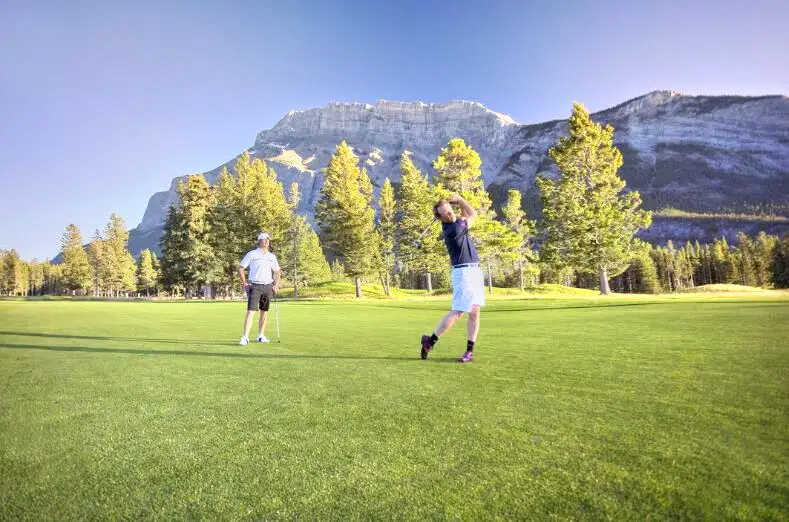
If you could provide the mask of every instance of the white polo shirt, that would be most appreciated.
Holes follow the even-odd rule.
[[[273,272],[281,270],[276,257],[272,252],[265,252],[258,248],[256,248],[245,255],[240,264],[241,268],[249,268],[249,274],[248,279],[250,283],[265,284],[271,284],[273,281]]]

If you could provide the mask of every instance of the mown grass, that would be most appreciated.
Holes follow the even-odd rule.
[[[484,312],[476,363],[464,367],[453,362],[465,346],[462,327],[445,336],[429,361],[418,360],[418,335],[430,331],[447,306],[447,299],[281,302],[282,344],[236,346],[243,310],[241,303],[0,302],[0,520],[142,519],[549,519],[787,519],[789,498],[789,301],[784,294],[729,298],[698,295],[606,299],[585,297],[493,300]]]

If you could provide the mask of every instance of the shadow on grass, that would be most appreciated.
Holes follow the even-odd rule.
[[[49,346],[22,344],[14,344],[0,343],[0,349],[35,350],[65,352],[123,354],[144,355],[191,356],[264,359],[322,359],[345,360],[374,360],[407,361],[420,361],[415,357],[390,356],[392,357],[380,356],[323,355],[295,354],[253,353],[223,352],[205,352],[181,350],[155,350],[124,348],[97,348],[74,346]]]
[[[111,341],[134,342],[139,342],[143,343],[147,342],[177,344],[199,345],[230,346],[228,342],[212,342],[178,339],[146,338],[123,337],[117,336],[92,336],[50,333],[11,331],[0,331],[0,335],[33,337],[73,339],[80,340]]]

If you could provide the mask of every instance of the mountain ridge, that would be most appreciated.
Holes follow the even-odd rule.
[[[690,96],[659,89],[592,114],[593,119],[615,126],[615,141],[626,161],[620,172],[630,188],[641,191],[646,208],[655,210],[668,207],[697,212],[739,211],[762,205],[789,211],[789,97],[782,95],[754,96]],[[258,133],[248,152],[254,157],[266,160],[286,187],[293,182],[299,183],[303,196],[299,211],[310,219],[322,185],[322,171],[338,142],[346,140],[369,173],[374,186],[379,188],[387,176],[394,182],[399,181],[399,156],[409,150],[417,167],[432,175],[432,161],[451,138],[462,137],[482,156],[484,183],[498,201],[509,187],[523,191],[530,211],[539,209],[534,180],[537,175],[555,170],[546,152],[566,132],[567,120],[523,124],[476,101],[454,100],[444,104],[379,100],[374,104],[350,102],[332,102],[323,107],[290,111],[271,128]],[[153,194],[140,225],[131,231],[134,247],[157,247],[150,243],[160,230],[168,207],[175,201],[175,186],[182,176],[173,179],[168,190]],[[213,183],[224,165],[231,169],[238,156],[203,174]],[[665,231],[656,230],[654,236],[665,239]],[[677,231],[676,218],[672,218],[672,230]]]

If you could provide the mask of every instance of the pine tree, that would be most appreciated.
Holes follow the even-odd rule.
[[[63,285],[63,264],[55,265],[48,260],[46,260],[42,265],[44,276],[44,283],[43,294],[59,295],[62,291]]]
[[[2,274],[2,287],[0,287],[0,293],[4,293],[8,295],[27,295],[28,289],[28,270],[26,265],[14,248],[6,252],[0,258],[0,271]]]
[[[396,264],[402,274],[414,274],[418,277],[424,277],[426,290],[432,291],[432,279],[431,274],[447,268],[446,252],[441,236],[441,224],[433,219],[432,209],[438,198],[435,192],[430,186],[427,179],[411,161],[409,153],[404,152],[400,159],[401,181],[395,204],[397,211],[395,230],[395,241]],[[428,226],[430,227],[426,234],[421,235]]]
[[[7,293],[8,281],[9,279],[6,267],[6,258],[8,255],[8,251],[0,249],[0,295],[4,295]]]
[[[135,260],[127,248],[129,234],[124,221],[121,217],[113,213],[104,231],[104,252],[108,273],[108,288],[116,296],[122,292],[134,291],[136,287],[136,269]]]
[[[209,218],[210,242],[216,257],[219,271],[217,275],[223,284],[228,286],[238,284],[237,272],[239,263],[245,254],[253,248],[258,233],[264,231],[271,235],[271,250],[279,252],[281,246],[284,253],[292,243],[290,232],[293,225],[293,210],[285,197],[283,186],[277,179],[276,172],[259,159],[252,160],[246,151],[238,159],[235,166],[236,176],[231,175],[225,168],[221,171],[213,190],[215,197],[215,207]]]
[[[743,233],[738,233],[738,246],[733,255],[733,262],[737,265],[741,284],[748,286],[760,286],[757,280],[755,255],[756,253],[756,244],[750,237]]]
[[[202,175],[192,175],[178,185],[177,190],[180,201],[169,210],[161,243],[163,256],[162,262],[163,270],[166,274],[165,279],[168,285],[175,288],[183,287],[188,295],[197,294],[202,286],[214,284],[219,278],[219,266],[217,262],[215,252],[210,243],[209,219],[214,206],[214,193]]]
[[[160,261],[158,257],[153,250],[151,254],[152,260],[152,264],[154,275],[154,288],[158,297],[162,282],[161,265]]]
[[[761,231],[755,241],[754,244],[753,258],[756,283],[760,287],[766,288],[770,286],[772,281],[771,264],[772,266],[773,253],[779,242],[778,238]]]
[[[388,177],[386,178],[381,191],[379,201],[379,213],[377,223],[377,230],[381,252],[381,257],[382,271],[381,278],[385,293],[388,297],[390,294],[390,285],[395,263],[394,247],[395,243],[395,227],[396,205],[394,189]]]
[[[369,274],[374,267],[376,252],[380,252],[374,228],[374,212],[372,204],[373,192],[371,183],[364,169],[359,169],[358,160],[344,140],[337,148],[326,169],[324,184],[321,190],[321,198],[316,206],[316,215],[326,246],[342,259],[345,272],[355,280],[357,298],[361,296],[361,285],[362,277]]]
[[[31,295],[41,295],[44,282],[44,272],[43,265],[37,259],[33,259],[28,263],[29,273],[29,286]]]
[[[556,146],[550,149],[549,154],[560,170],[560,177],[555,181],[546,177],[538,177],[537,183],[541,192],[546,239],[542,254],[549,259],[563,258],[580,271],[598,273],[600,281],[600,292],[605,295],[609,293],[608,276],[624,269],[632,257],[635,232],[651,225],[651,213],[639,209],[641,198],[637,192],[622,193],[626,183],[616,174],[623,162],[621,153],[613,144],[614,129],[609,124],[605,127],[592,121],[583,104],[575,103],[569,123],[569,136],[563,137]]]
[[[507,200],[505,205],[502,209],[505,224],[512,232],[517,243],[517,247],[513,256],[517,264],[519,286],[522,293],[524,290],[524,261],[534,257],[530,245],[535,225],[533,221],[526,219],[525,213],[522,207],[522,196],[520,191],[513,189],[509,189],[507,196]]]
[[[87,253],[91,270],[91,288],[96,296],[103,295],[103,291],[110,288],[111,284],[111,269],[106,251],[106,246],[99,230],[96,230],[93,239],[87,249]]]
[[[739,272],[735,264],[733,263],[730,249],[725,237],[713,243],[711,251],[712,264],[715,275],[714,282],[720,284],[734,284],[739,283]]]
[[[633,262],[634,274],[636,279],[635,288],[637,293],[648,293],[652,294],[660,292],[660,286],[655,265],[651,257],[646,253],[639,253]]]
[[[781,241],[776,243],[773,249],[771,266],[772,282],[775,288],[789,288],[789,236],[787,236]]]
[[[348,280],[345,270],[342,264],[339,259],[335,259],[330,266],[331,280],[337,282],[343,282]]]
[[[286,275],[292,275],[291,279],[294,289],[293,297],[298,298],[299,280],[299,258],[301,242],[301,234],[306,221],[301,218],[297,213],[301,198],[298,184],[293,182],[290,187],[289,198],[289,203],[291,210],[291,227],[289,233],[290,238],[288,242],[290,246],[290,252],[279,261],[282,268]]]
[[[153,254],[149,249],[145,249],[139,253],[136,272],[137,288],[139,292],[145,292],[146,296],[150,296],[150,291],[156,287],[156,275],[153,263]]]
[[[453,138],[441,152],[433,165],[438,183],[437,193],[443,197],[453,193],[458,193],[477,211],[478,217],[474,227],[473,235],[477,242],[477,248],[481,263],[487,267],[489,286],[492,292],[492,268],[500,261],[514,260],[517,256],[515,251],[518,238],[505,226],[500,222],[495,220],[496,216],[491,207],[492,203],[489,195],[484,187],[481,166],[482,162],[477,152],[460,138]]]
[[[82,235],[76,225],[70,224],[67,228],[62,240],[61,245],[63,256],[63,283],[65,287],[73,292],[82,291],[90,287],[91,282],[91,273],[87,255],[83,247]]]

